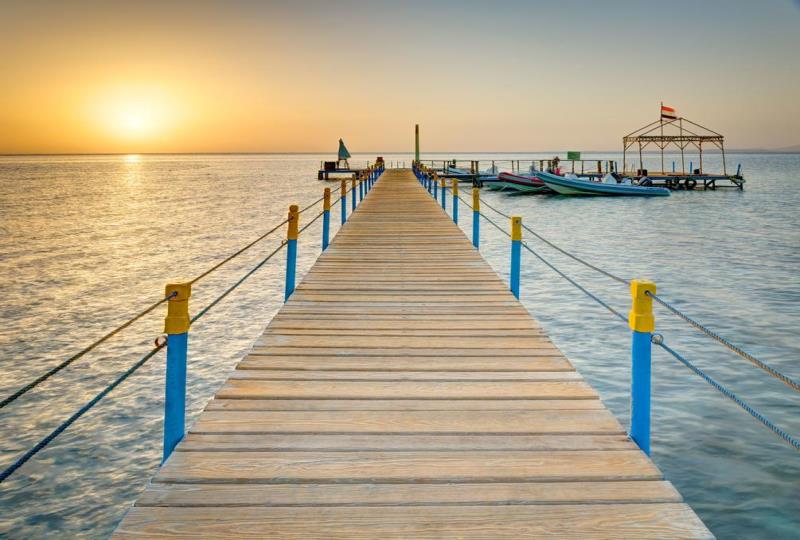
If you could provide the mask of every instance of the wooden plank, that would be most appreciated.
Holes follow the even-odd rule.
[[[512,434],[495,435],[491,434],[450,435],[408,434],[377,435],[373,434],[239,434],[189,433],[177,451],[234,451],[238,452],[271,451],[283,452],[296,451],[435,451],[450,452],[470,450],[502,451],[605,450],[636,450],[635,446],[625,434],[603,435],[569,434],[565,435],[551,434],[542,435]]]
[[[597,393],[583,381],[555,382],[460,382],[456,383],[438,382],[363,382],[283,381],[279,383],[267,381],[248,381],[229,379],[216,396],[223,399],[273,399],[277,398],[292,399],[596,399]]]
[[[584,540],[620,538],[651,539],[709,539],[713,537],[689,507],[680,503],[661,504],[600,504],[556,505],[378,507],[234,508],[183,508],[133,507],[114,535],[119,539],[151,537],[203,539],[253,538],[291,540],[398,539],[439,540],[443,538],[474,539],[534,539],[551,538]]]
[[[207,411],[199,417],[191,431],[195,433],[338,433],[486,433],[563,434],[567,433],[584,434],[621,434],[623,430],[613,415],[606,410],[591,410],[572,409],[568,410],[552,410],[424,411],[246,411]]]
[[[245,357],[237,366],[237,370],[264,369],[350,370],[413,371],[462,371],[475,372],[490,371],[494,372],[511,371],[571,371],[575,369],[562,355],[556,355],[529,357],[463,357],[443,356],[437,357],[434,363],[429,356],[406,357],[366,356],[339,357],[330,355],[304,356],[288,356],[251,354]]]
[[[578,481],[661,480],[659,470],[639,450],[606,450],[602,451],[559,451],[543,452],[509,451],[504,452],[484,451],[443,452],[431,451],[379,452],[175,452],[162,467],[153,482],[216,483],[420,483]]]
[[[318,370],[250,370],[237,370],[231,374],[230,379],[247,380],[291,381],[384,381],[471,381],[490,382],[513,381],[580,381],[581,377],[575,371],[507,371],[503,372],[487,371],[476,372],[466,371],[358,371],[354,370],[342,371]]]
[[[390,400],[382,399],[224,399],[214,398],[207,405],[205,410],[236,410],[265,411],[298,410],[311,411],[315,410],[380,411],[454,411],[493,410],[548,410],[561,409],[570,410],[605,409],[599,399],[573,399],[569,400],[547,399],[532,400],[520,399],[509,400],[495,399],[488,400],[482,399],[437,400],[399,399]]]
[[[668,481],[618,481],[614,482],[565,482],[462,484],[359,484],[353,485],[299,484],[255,484],[239,485],[217,484],[170,484],[156,483],[137,501],[136,506],[216,507],[267,506],[416,506],[439,505],[508,505],[634,503],[681,502],[681,497]]]

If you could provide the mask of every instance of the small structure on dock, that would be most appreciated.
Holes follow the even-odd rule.
[[[723,135],[681,116],[673,108],[665,106],[661,103],[659,119],[623,136],[623,174],[629,174],[637,178],[647,177],[653,180],[664,180],[668,188],[674,183],[681,187],[681,181],[688,188],[702,181],[705,189],[715,189],[717,180],[728,180],[739,189],[743,188],[743,180],[738,169],[736,175],[729,176],[727,170]],[[722,174],[705,174],[703,162],[703,145],[711,145],[720,151],[722,156]],[[660,150],[661,171],[650,171],[644,166],[643,151],[652,144]],[[676,170],[675,161],[670,172],[665,166],[665,148],[674,147],[680,151],[680,171]],[[627,154],[630,148],[635,146],[638,148],[638,169],[628,172]],[[692,147],[698,151],[698,168],[693,167],[693,162],[686,168],[687,150]]]
[[[336,165],[337,169],[348,169],[350,168],[348,160],[351,156],[344,143],[340,137],[339,142],[338,157]],[[342,161],[344,165],[342,167]]]
[[[321,167],[318,173],[318,180],[330,180],[330,175],[333,173],[341,173],[349,175],[361,172],[361,169],[351,169],[349,164],[348,159],[352,157],[341,138],[339,140],[339,146],[336,161],[325,161],[321,163]]]

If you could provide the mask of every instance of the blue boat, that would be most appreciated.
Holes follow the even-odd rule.
[[[564,195],[599,196],[670,196],[670,189],[621,183],[609,175],[603,181],[599,182],[588,179],[582,179],[577,177],[569,178],[541,171],[538,171],[534,174],[556,193]]]

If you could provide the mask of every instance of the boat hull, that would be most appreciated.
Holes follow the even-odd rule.
[[[512,191],[522,193],[545,193],[550,192],[545,183],[538,178],[518,175],[503,172],[498,175],[499,182],[503,187],[503,191]]]
[[[546,186],[559,194],[574,196],[669,196],[671,191],[665,188],[637,186],[623,184],[612,184],[567,178],[543,172],[536,172],[537,177],[544,182]]]

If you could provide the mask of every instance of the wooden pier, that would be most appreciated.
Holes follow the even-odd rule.
[[[115,531],[115,538],[416,538],[711,538],[709,531],[652,462],[627,436],[621,425],[476,250],[408,170],[387,170],[273,320],[248,356],[243,359]]]

